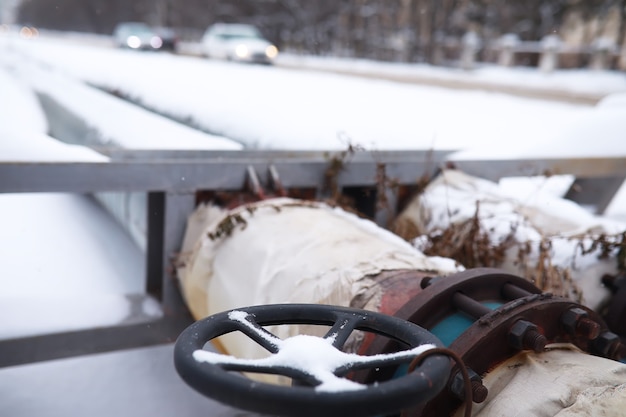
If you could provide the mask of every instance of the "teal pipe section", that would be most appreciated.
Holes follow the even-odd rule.
[[[452,343],[455,340],[468,328],[473,324],[475,320],[463,313],[458,312],[447,317],[428,330],[439,338],[446,347],[449,347]],[[496,302],[483,302],[482,304],[491,309],[495,309],[502,305],[502,303]]]
[[[445,347],[449,347],[452,343],[456,339],[476,321],[469,316],[461,312],[457,312],[445,318],[428,330],[432,333],[443,343]],[[408,370],[408,364],[405,364],[398,367],[393,378],[396,378],[407,374]],[[499,307],[504,303],[496,302],[483,302],[482,304],[491,309],[494,309]]]

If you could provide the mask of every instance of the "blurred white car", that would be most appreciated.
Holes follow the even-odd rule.
[[[210,26],[206,31],[202,40],[203,52],[208,57],[243,62],[249,62],[271,64],[278,54],[278,50],[276,46],[263,37],[258,29],[252,25],[242,24],[231,24],[220,23]]]
[[[163,45],[163,41],[159,35],[147,24],[139,22],[124,22],[118,24],[115,28],[113,34],[114,41],[116,46],[123,48],[151,50],[157,50],[161,49]]]

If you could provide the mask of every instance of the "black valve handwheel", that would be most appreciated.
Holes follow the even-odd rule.
[[[444,388],[452,365],[446,356],[437,354],[426,357],[414,371],[398,378],[365,385],[356,389],[326,390],[318,389],[323,381],[306,371],[287,366],[271,366],[264,360],[238,360],[229,356],[210,353],[211,357],[224,358],[216,361],[201,361],[196,359],[206,354],[201,351],[207,342],[222,335],[236,331],[240,331],[273,354],[270,358],[279,354],[284,342],[262,327],[285,324],[303,324],[332,326],[322,340],[336,349],[333,355],[338,353],[354,330],[378,333],[407,345],[406,351],[373,356],[351,355],[352,360],[331,371],[336,376],[342,378],[352,371],[410,363],[422,345],[431,344],[439,348],[443,344],[432,334],[419,326],[400,319],[369,311],[334,306],[310,304],[281,304],[248,307],[219,313],[198,321],[187,328],[179,337],[175,346],[174,359],[177,372],[187,384],[206,396],[238,408],[261,413],[286,416],[366,416],[385,415],[430,400]],[[240,372],[251,372],[283,375],[294,379],[294,386],[282,386],[256,381],[243,376]]]

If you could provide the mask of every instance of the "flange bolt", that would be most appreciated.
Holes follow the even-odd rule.
[[[547,343],[546,337],[540,333],[538,327],[533,323],[523,320],[517,320],[509,331],[508,337],[509,343],[513,348],[521,350],[532,350],[538,353],[543,351]]]
[[[561,323],[563,327],[570,335],[581,336],[589,340],[595,339],[600,335],[601,329],[601,325],[590,318],[588,312],[581,308],[575,307],[576,308],[571,308],[562,313],[561,318]]]
[[[616,360],[620,359],[626,355],[626,348],[621,342],[620,337],[616,334],[609,331],[605,331],[596,338],[591,341],[591,346],[594,352],[599,355]]]
[[[472,386],[472,401],[475,403],[480,403],[484,402],[488,394],[488,389],[483,385],[481,376],[470,368],[467,368],[470,378]],[[455,374],[450,384],[450,390],[455,396],[461,400],[464,400],[464,382],[462,374],[459,370]]]

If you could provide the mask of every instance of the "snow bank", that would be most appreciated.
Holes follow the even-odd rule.
[[[98,292],[88,293],[63,295],[55,294],[0,295],[0,338],[13,338],[31,336],[57,332],[78,330],[155,320],[163,316],[158,301],[146,297],[139,306],[139,311],[132,298],[124,294],[105,294]]]
[[[54,139],[47,135],[48,125],[45,115],[35,94],[23,80],[0,67],[0,89],[2,93],[2,111],[0,111],[0,161],[17,162],[21,161],[42,162],[105,162],[109,159],[96,152],[84,147],[65,144]]]
[[[418,80],[436,79],[446,81],[461,81],[478,85],[509,86],[519,87],[523,85],[526,89],[561,91],[575,93],[586,93],[600,95],[608,94],[618,91],[626,91],[626,80],[620,71],[608,71],[594,72],[584,69],[578,69],[556,70],[548,74],[539,71],[535,68],[526,68],[522,67],[508,68],[491,65],[481,65],[471,71],[461,69],[432,66],[428,64],[406,63],[392,63],[361,59],[345,59],[329,57],[301,56],[286,53],[282,53],[276,61],[286,65],[317,69],[343,71],[348,71],[368,75],[377,74],[390,75]]]
[[[448,159],[452,161],[457,161],[477,159],[506,159],[563,158],[622,157],[626,157],[626,103],[626,94],[614,94],[608,96],[591,109],[578,115],[560,129],[551,133],[540,145],[531,141],[507,141],[506,146],[477,147],[473,149],[457,152],[450,155]]]
[[[3,267],[5,272],[0,278],[0,338],[14,337],[118,324],[138,313],[131,309],[132,294],[144,294],[145,283],[144,256],[115,221],[93,201],[82,195],[54,193],[0,194],[0,228],[2,235],[0,251],[3,255]],[[147,300],[142,306],[148,316],[155,317],[161,314],[157,303]]]
[[[34,132],[29,132],[24,129],[14,130],[5,130],[0,127],[0,162],[108,162],[109,158],[84,146],[68,144],[59,141],[45,134]]]
[[[156,115],[101,91],[92,88],[56,72],[43,71],[33,66],[24,66],[22,74],[39,94],[44,94],[60,105],[71,115],[83,121],[87,130],[85,142],[94,145],[109,145],[132,149],[196,149],[237,150],[243,148],[240,144],[224,138],[205,134],[196,130]]]
[[[20,79],[12,75],[0,65],[0,79],[2,106],[2,111],[0,111],[0,125],[4,131],[23,131],[25,130],[43,134],[47,132],[48,126],[46,118],[36,96],[29,86]]]

